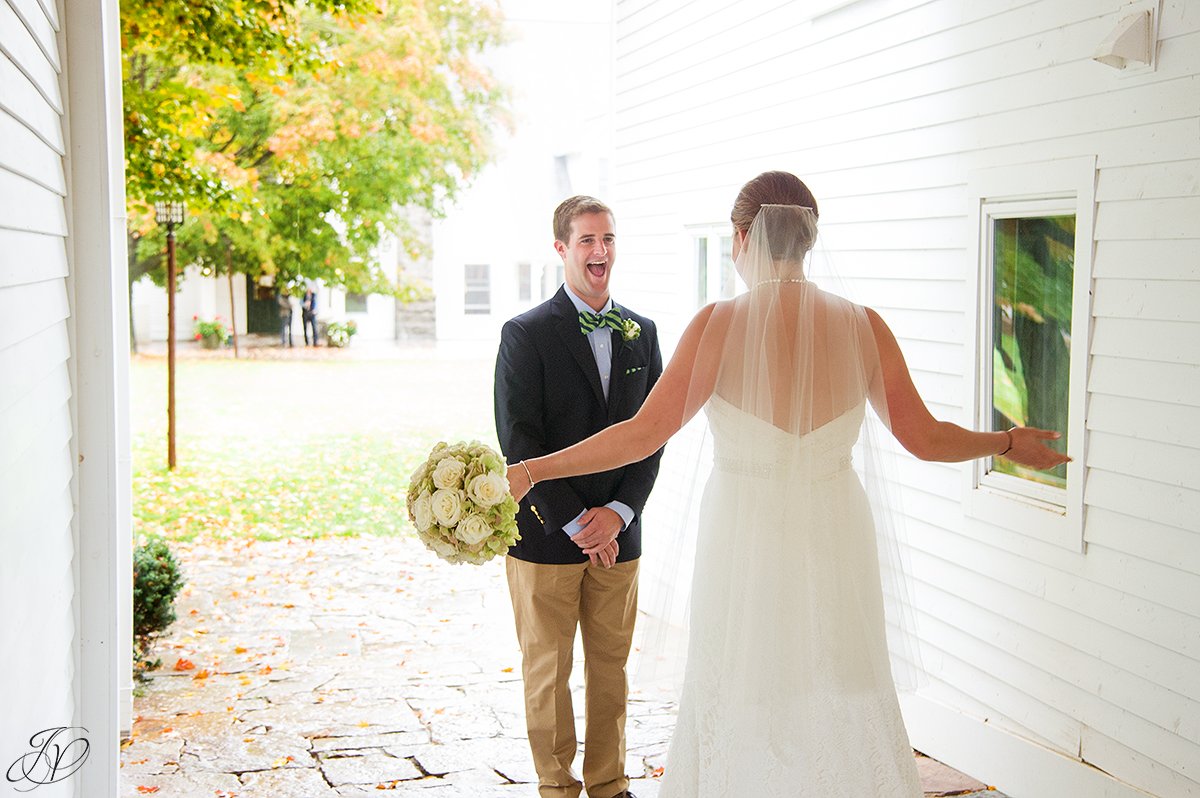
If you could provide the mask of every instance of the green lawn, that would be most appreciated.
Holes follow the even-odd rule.
[[[409,475],[438,440],[479,439],[496,446],[491,403],[491,351],[473,359],[418,350],[406,358],[386,360],[281,360],[179,359],[177,369],[177,470],[166,470],[166,362],[161,357],[135,357],[131,365],[131,412],[134,536],[160,536],[179,541],[200,537],[311,538],[335,535],[396,534],[409,528],[403,501]]]

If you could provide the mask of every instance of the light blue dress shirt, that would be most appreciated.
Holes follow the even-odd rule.
[[[611,330],[606,327],[601,327],[586,335],[596,362],[604,397],[608,399],[612,360],[612,339]],[[623,521],[622,532],[632,522],[635,513],[628,505],[615,500],[604,505],[619,515]],[[596,312],[564,283],[565,292],[578,311]],[[580,513],[577,517],[563,527],[564,531],[572,538],[582,531],[583,527],[579,520],[584,513]],[[612,309],[613,305],[611,297],[598,313],[603,314]]]

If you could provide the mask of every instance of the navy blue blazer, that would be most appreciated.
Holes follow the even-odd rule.
[[[608,401],[604,397],[595,359],[586,337],[579,330],[578,313],[562,287],[551,299],[507,322],[502,330],[495,375],[495,414],[499,442],[509,464],[557,451],[636,414],[663,371],[662,358],[654,322],[619,305],[622,317],[635,320],[641,327],[639,338],[628,342],[618,331],[611,331],[613,356]],[[517,517],[521,538],[508,555],[536,563],[563,564],[587,562],[587,557],[562,528],[585,510],[619,500],[633,509],[636,517],[618,537],[620,563],[636,559],[641,555],[641,515],[656,478],[662,449],[644,460],[610,471],[538,483],[522,501]]]

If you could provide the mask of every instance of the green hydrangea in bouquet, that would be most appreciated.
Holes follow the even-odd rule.
[[[426,460],[412,475],[407,496],[407,505],[409,517],[426,547],[448,562],[481,564],[506,551],[520,538],[515,518],[519,506],[509,492],[504,458],[490,447],[477,441],[451,444],[439,442]]]

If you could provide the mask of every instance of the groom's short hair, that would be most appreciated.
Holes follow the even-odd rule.
[[[614,218],[611,209],[598,199],[584,195],[577,195],[564,200],[556,209],[553,216],[553,228],[555,239],[564,243],[569,243],[571,232],[571,225],[575,218],[587,213],[605,213]]]

